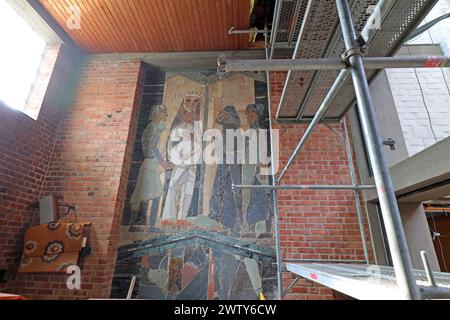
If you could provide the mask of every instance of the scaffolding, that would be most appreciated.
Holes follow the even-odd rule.
[[[427,56],[423,57],[393,57],[409,36],[434,6],[438,0],[358,1],[348,0],[322,1],[300,0],[294,1],[276,0],[272,31],[264,30],[266,45],[266,60],[255,60],[231,61],[219,58],[219,72],[246,71],[266,71],[268,96],[268,106],[272,161],[274,163],[273,117],[271,99],[270,71],[288,71],[288,76],[275,116],[277,120],[299,121],[308,119],[309,125],[278,178],[272,164],[272,184],[267,186],[234,185],[233,188],[265,188],[273,191],[278,289],[279,300],[290,290],[301,277],[314,281],[357,298],[366,299],[404,299],[413,300],[437,298],[450,298],[450,274],[431,272],[426,253],[421,253],[425,271],[413,270],[412,264],[381,136],[377,122],[369,85],[381,68],[435,68],[448,66],[450,59],[446,57]],[[282,286],[282,269],[277,190],[325,190],[348,190],[353,191],[364,256],[364,265],[349,265],[344,263],[361,263],[361,261],[350,261],[300,260],[287,264],[287,269],[298,276],[285,292]],[[342,121],[345,136],[344,141],[347,154],[352,185],[281,185],[282,180],[318,124],[327,121]],[[393,267],[370,266],[360,196],[360,191],[376,188],[392,260]],[[344,117],[355,104],[360,119],[363,136],[375,182],[374,186],[358,185],[347,126]],[[277,39],[281,38],[290,42],[297,38],[293,58],[288,60],[272,60],[276,46]],[[279,23],[285,23],[286,15],[294,17],[295,26],[288,34],[280,35]],[[281,109],[290,109],[292,104],[299,106],[297,116],[288,119],[281,116]],[[332,34],[331,38],[319,33],[316,24],[325,31]],[[367,6],[375,4],[372,14],[367,15]],[[323,25],[314,20],[322,15]],[[381,23],[377,29],[373,27],[376,22]],[[367,272],[376,268],[379,273]],[[339,27],[333,29],[335,19]],[[330,2],[335,7],[330,11]],[[299,88],[300,76],[303,81]],[[356,25],[353,16],[357,16]],[[286,32],[286,28],[282,28],[281,32]]]

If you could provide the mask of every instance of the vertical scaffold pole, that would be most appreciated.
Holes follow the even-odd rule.
[[[282,265],[280,243],[279,215],[278,212],[278,200],[277,191],[274,187],[272,194],[273,203],[274,223],[275,229],[276,251],[277,275],[277,280],[278,288],[277,292],[279,301],[283,298],[282,275]],[[268,112],[269,123],[270,139],[271,159],[271,163],[272,185],[276,186],[277,182],[276,177],[275,167],[274,142],[273,127],[272,114],[271,91],[270,72],[266,71],[267,90]],[[267,28],[266,26],[265,39],[265,45],[266,59],[269,60],[271,59],[269,50],[268,35]]]
[[[373,103],[361,53],[361,47],[358,41],[348,0],[336,0],[337,9],[341,27],[347,52],[357,99],[357,107],[360,119],[365,142],[370,162],[373,170],[374,178],[377,189],[381,210],[384,222],[398,287],[401,291],[404,299],[422,299],[417,286],[413,272],[411,259],[404,231],[401,220],[400,214],[388,165],[384,152],[384,148],[376,119]]]
[[[366,234],[364,226],[363,216],[361,204],[360,199],[360,194],[359,190],[353,190],[355,205],[362,242],[362,246],[365,260],[367,265],[369,262],[369,257],[367,245],[366,240]],[[344,129],[344,136],[346,151],[348,157],[348,161],[351,180],[352,185],[357,185],[356,172],[353,160],[351,144],[350,143],[350,138],[347,126],[345,119],[343,123]]]

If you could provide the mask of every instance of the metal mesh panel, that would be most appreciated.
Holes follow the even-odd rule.
[[[276,43],[282,44],[286,44],[288,46],[292,46],[297,39],[300,31],[301,25],[305,15],[308,0],[283,0],[281,3],[281,8],[279,25],[278,32],[276,36]]]
[[[276,36],[276,42],[288,42],[289,36],[289,31],[291,27],[293,17],[295,12],[295,8],[298,0],[283,0],[281,6],[280,19],[279,23],[278,32]]]
[[[312,264],[306,266],[309,268],[332,275],[333,275],[355,279],[366,282],[372,282],[388,287],[396,287],[397,283],[393,267],[381,266],[354,265],[342,264]],[[437,286],[446,287],[450,287],[450,276],[448,273],[436,272],[432,272]],[[418,284],[424,284],[428,283],[425,271],[419,270],[414,270],[413,273]]]
[[[450,286],[450,276],[448,273],[438,272],[433,272],[433,276],[436,282],[436,285],[441,286]],[[395,280],[395,273],[393,267],[381,266],[376,267],[379,268],[381,276],[385,279],[390,279]],[[413,272],[417,281],[428,283],[428,280],[425,272],[421,270],[414,270]],[[364,272],[368,269],[363,266],[359,265],[352,265],[351,268],[355,270],[362,271]]]
[[[330,0],[314,1],[312,5],[312,13],[308,16],[300,50],[297,57],[302,59],[328,57],[337,59],[345,50],[334,1]],[[392,3],[392,8],[382,24],[381,30],[374,35],[369,44],[369,56],[392,56],[402,46],[404,37],[415,29],[438,0],[397,0]],[[285,99],[282,103],[280,117],[294,117],[298,115],[305,117],[311,117],[315,114],[334,81],[339,73],[333,71],[317,72],[310,72],[296,71],[290,73]],[[355,101],[355,96],[351,78],[344,85],[328,112],[325,118],[341,118]],[[379,1],[374,0],[354,1],[350,2],[356,28],[359,33],[365,25],[369,16],[368,11],[369,6],[374,5]],[[376,75],[377,71],[370,71],[368,75],[370,81]]]
[[[405,37],[418,26],[432,8],[437,2],[437,0],[396,0],[392,8],[388,17],[383,22],[382,27],[370,41],[368,55],[373,57],[382,56],[393,56],[400,49],[404,42]],[[341,90],[336,100],[335,100],[326,116],[329,117],[340,117],[344,116],[348,109],[354,104],[355,98],[354,89],[351,80],[348,80]],[[368,80],[372,81],[379,72],[375,70],[367,71]]]
[[[295,43],[297,41],[301,28],[302,22],[306,13],[307,6],[308,4],[308,0],[300,0],[298,5],[299,7],[298,11],[296,18],[295,24],[295,28],[292,33],[290,41]]]
[[[306,59],[323,57],[335,31],[338,24],[338,19],[334,0],[311,0],[311,9],[306,21],[304,22],[305,28],[302,37],[297,57]],[[316,72],[303,72],[298,71],[289,73],[288,80],[287,93],[285,99],[282,103],[282,108],[283,112],[281,116],[286,116],[291,117],[297,115],[299,104],[302,101],[308,90]],[[303,20],[298,23],[301,25]]]
[[[404,294],[398,287],[394,269],[393,267],[376,265],[338,264],[310,263],[312,264],[286,264],[287,270],[301,277],[319,284],[357,299],[372,300],[397,300],[405,298]],[[446,289],[450,289],[450,274],[439,272],[432,272],[436,285],[441,291],[439,298],[448,298],[448,294]],[[430,287],[426,274],[423,270],[412,270],[414,278],[419,288],[424,289]]]
[[[325,71],[323,72],[316,72],[315,78],[309,94],[302,102],[300,108],[301,114],[306,117],[313,116],[319,107],[335,80],[339,72],[333,71]],[[355,28],[358,34],[362,31],[370,16],[368,9],[371,5],[376,5],[377,0],[367,0],[365,1],[354,1],[352,4],[352,14],[354,18]],[[340,58],[341,54],[345,51],[345,46],[340,27],[338,27],[336,31],[325,56],[331,58]],[[325,117],[329,118],[339,118],[342,110],[335,110],[331,108]],[[344,86],[352,85],[351,79],[350,78]],[[354,95],[353,92],[346,92],[345,94],[349,93]]]

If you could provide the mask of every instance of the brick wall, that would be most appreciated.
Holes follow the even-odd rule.
[[[302,191],[279,191],[278,202],[280,221],[281,255],[284,260],[291,259],[338,259],[363,260],[364,258],[354,201],[353,191],[318,191],[304,190]],[[344,135],[340,123],[327,126],[321,125],[317,128],[283,179],[283,184],[351,184],[347,158],[344,141],[335,134],[330,128],[334,129],[339,135]],[[283,168],[306,129],[307,125],[300,124],[276,125],[280,132],[280,168]],[[336,296],[331,290],[308,282],[301,279],[286,299],[332,299]],[[285,73],[272,73],[272,92],[274,110],[279,100],[284,83]],[[285,290],[295,277],[292,273],[284,272],[283,277],[283,285]],[[366,235],[370,234],[366,222]],[[370,249],[370,240],[367,236],[367,244]]]
[[[89,235],[92,254],[82,262],[82,285],[80,291],[70,291],[66,289],[66,275],[17,275],[16,292],[35,298],[46,299],[67,299],[93,297],[104,298],[109,296],[113,271],[117,249],[118,228],[121,218],[133,143],[137,111],[141,94],[141,62],[92,61],[85,63],[79,75],[79,82],[71,108],[65,119],[56,143],[53,157],[44,188],[44,194],[57,194],[60,198],[59,204],[68,204],[76,206],[76,212],[63,218],[68,221],[92,222]],[[32,286],[28,287],[31,280]]]
[[[32,211],[28,206],[43,196],[53,194],[58,197],[58,212],[64,221],[92,222],[89,232],[89,243],[92,248],[92,254],[82,260],[82,290],[70,291],[66,288],[67,274],[13,274],[8,284],[4,285],[4,289],[36,299],[71,299],[91,297],[105,298],[109,296],[117,248],[118,227],[121,221],[136,124],[137,109],[141,95],[143,66],[140,61],[103,61],[87,60],[76,71],[76,89],[70,107],[63,116],[60,106],[46,105],[41,110],[38,120],[34,121],[23,114],[4,108],[0,109],[2,122],[0,129],[4,138],[0,144],[2,151],[0,157],[1,165],[0,178],[2,190],[0,207],[7,212],[0,215],[2,231],[0,235],[7,245],[1,248],[2,257],[1,264],[7,268],[16,268],[21,253],[24,233],[31,223]],[[48,100],[67,98],[70,88],[61,84],[65,71],[56,68],[46,96]],[[75,206],[77,211],[65,216],[67,204]],[[59,90],[51,90],[52,83],[59,84]]]
[[[61,99],[60,92],[64,89],[68,93],[72,83],[72,71],[79,58],[58,44],[49,44],[45,50],[39,72],[40,76],[34,87],[29,99],[33,101],[33,115],[37,120],[32,119],[26,114],[0,104],[0,170],[0,270],[7,270],[7,279],[11,279],[11,275],[17,267],[20,257],[25,229],[29,227],[36,212],[29,206],[38,201],[43,192],[44,179],[49,166],[56,134],[67,106],[67,99]],[[0,290],[12,289],[13,285],[12,281],[0,284]]]

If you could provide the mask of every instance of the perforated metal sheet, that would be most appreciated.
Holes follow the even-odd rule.
[[[283,44],[290,45],[294,44],[298,37],[302,21],[303,21],[305,13],[308,0],[283,0],[281,3],[281,8],[279,25],[278,32],[276,36],[276,42],[279,44]]]
[[[286,0],[282,2],[281,6],[280,19],[275,41],[278,43],[283,43],[288,41],[290,25],[291,25],[295,10],[295,5],[296,7],[297,0]]]
[[[313,0],[310,14],[307,18],[300,48],[296,58],[306,59],[311,58],[338,58],[345,50],[334,0]],[[391,9],[382,24],[380,31],[375,34],[369,42],[369,56],[393,56],[403,44],[405,37],[416,28],[438,0],[398,0],[391,2]],[[306,118],[314,116],[337,76],[338,72],[331,71],[311,72],[296,71],[290,73],[286,87],[286,94],[281,106],[280,118],[286,117],[290,118],[299,116]],[[351,78],[344,85],[325,117],[329,119],[341,118],[355,101],[355,96]],[[356,29],[359,33],[365,25],[370,15],[368,9],[372,5],[377,5],[378,0],[354,0],[350,1]],[[369,80],[373,79],[378,71],[369,71],[368,76]]]
[[[287,264],[287,270],[309,280],[311,280],[358,299],[398,299],[402,297],[397,289],[397,283],[393,267],[370,265],[331,264],[330,264]],[[444,288],[450,288],[450,273],[432,272],[437,286]],[[429,286],[425,272],[421,270],[413,270],[417,285],[425,287]]]
[[[311,2],[310,11],[306,18],[307,20],[302,19],[299,24],[304,26],[302,34],[301,43],[296,58],[311,59],[324,57],[328,46],[338,25],[338,19],[334,0],[310,0],[305,2]],[[282,103],[282,109],[281,117],[292,117],[297,115],[298,111],[299,105],[307,93],[316,72],[301,72],[290,72],[288,76],[288,86],[284,89],[287,90],[284,101]]]

